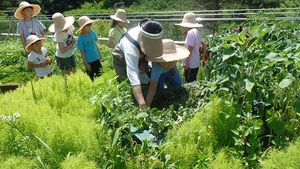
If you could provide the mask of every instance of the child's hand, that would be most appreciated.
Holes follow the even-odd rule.
[[[184,70],[188,70],[188,64],[184,63],[183,66]]]
[[[85,64],[85,67],[87,72],[91,72],[91,66],[89,64]]]
[[[177,70],[174,66],[174,68],[172,68],[172,75],[175,76],[177,74]]]
[[[45,61],[46,65],[50,64],[51,59],[48,57],[46,59],[46,63]]]
[[[74,36],[72,39],[72,43],[75,44],[76,42],[76,38]]]

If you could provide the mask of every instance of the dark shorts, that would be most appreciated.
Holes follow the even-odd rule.
[[[189,68],[188,70],[184,70],[184,73],[185,81],[188,83],[192,82],[196,80],[199,68],[199,67],[197,68]]]
[[[91,71],[86,71],[89,76],[90,77],[93,82],[94,80],[94,76],[98,77],[101,76],[101,72],[102,66],[100,61],[98,58],[98,60],[88,63],[91,67]]]
[[[56,56],[56,63],[59,68],[59,69],[64,70],[70,70],[74,68],[76,68],[76,64],[74,55],[70,56],[72,57],[65,58],[61,58]]]

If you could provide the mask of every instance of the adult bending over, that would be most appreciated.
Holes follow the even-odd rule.
[[[113,62],[116,73],[118,76],[118,81],[121,82],[127,79],[128,77],[130,84],[132,87],[133,94],[137,102],[141,109],[144,109],[146,105],[146,102],[142,92],[141,79],[147,69],[148,62],[145,60],[145,56],[149,56],[147,57],[150,58],[160,57],[163,53],[162,37],[163,33],[162,27],[160,23],[156,21],[147,18],[140,21],[139,25],[129,30],[120,40],[118,44],[114,49],[113,54]]]

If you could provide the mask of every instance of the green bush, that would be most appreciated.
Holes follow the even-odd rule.
[[[85,154],[81,153],[77,155],[70,156],[64,160],[61,164],[61,169],[93,169],[98,169],[97,164],[95,161],[90,161]]]
[[[179,166],[187,166],[192,167],[196,165],[202,165],[198,163],[206,163],[207,160],[212,157],[213,153],[220,148],[224,146],[229,145],[233,146],[233,133],[230,131],[237,127],[238,123],[235,110],[230,102],[224,100],[213,96],[210,103],[206,105],[203,109],[196,113],[194,117],[189,121],[178,127],[173,128],[167,135],[165,153],[171,155],[171,162],[175,162]]]
[[[1,157],[0,164],[1,168],[4,169],[33,169],[40,168],[38,163],[36,159],[31,159],[23,157],[16,156],[12,156],[10,157],[5,159]]]
[[[209,161],[207,169],[239,169],[246,168],[243,165],[242,160],[236,158],[231,156],[229,152],[230,150],[226,148],[224,148],[219,151],[211,161]]]
[[[85,152],[91,156],[96,156],[100,153],[99,136],[101,132],[101,128],[97,124],[95,118],[95,108],[89,100],[92,96],[84,95],[85,91],[95,90],[98,78],[93,84],[87,75],[79,71],[75,74],[65,78],[55,75],[50,78],[46,78],[19,88],[15,91],[8,94],[3,95],[0,100],[1,104],[7,105],[1,110],[4,112],[3,116],[8,117],[16,113],[20,114],[20,117],[11,122],[0,123],[0,128],[5,129],[0,131],[0,135],[5,137],[0,138],[1,145],[0,149],[8,155],[14,155],[33,156],[40,155],[43,161],[48,161],[53,165],[63,159],[69,154],[76,154],[81,152]],[[51,149],[52,153],[46,153]],[[39,139],[43,140],[43,144]]]
[[[269,152],[266,158],[262,162],[262,168],[265,169],[279,169],[283,168],[290,169],[295,169],[300,168],[300,162],[299,164],[300,158],[300,151],[299,153],[300,147],[300,139],[296,139],[298,140],[290,144],[290,146],[285,149],[274,149]]]

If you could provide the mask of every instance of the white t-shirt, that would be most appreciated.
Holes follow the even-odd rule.
[[[39,64],[44,63],[46,62],[47,50],[43,47],[40,49],[42,50],[42,54],[38,54],[33,51],[30,52],[28,56],[28,61],[32,62],[34,64]],[[44,77],[44,76],[49,74],[53,72],[52,71],[49,65],[48,65],[44,67],[35,68],[36,76],[40,77]]]
[[[25,36],[25,40],[30,34],[34,34],[38,36],[39,37],[41,37],[41,32],[43,32],[46,28],[41,22],[41,21],[34,17],[33,17],[31,21],[21,20],[17,23],[17,33],[19,34],[23,34]]]
[[[142,56],[143,57],[137,47],[133,44],[125,37],[123,37],[121,41],[120,41],[118,45],[123,52],[124,52],[126,64],[127,77],[129,78],[129,81],[132,87],[133,86],[139,85],[141,84],[140,77],[141,76],[140,71],[138,66],[139,64],[139,60]],[[140,43],[140,28],[141,27],[137,26],[128,31],[128,33],[139,45]]]
[[[200,65],[199,46],[200,48],[200,34],[197,28],[193,28],[188,31],[187,34],[185,41],[185,47],[188,48],[188,46],[192,46],[193,48],[193,49],[190,55],[189,60],[189,68],[198,68]],[[185,60],[183,60],[183,63],[185,63]]]
[[[69,43],[71,43],[73,35],[74,34],[70,31],[66,32],[68,33],[64,32],[56,32],[54,35],[54,40],[57,44],[56,45],[56,56],[60,58],[67,58],[72,56],[73,54],[74,56],[74,49],[76,45],[73,45],[73,47],[69,49],[69,50],[64,53],[60,53],[62,52],[60,51],[58,46],[58,42],[63,42],[65,48]]]

